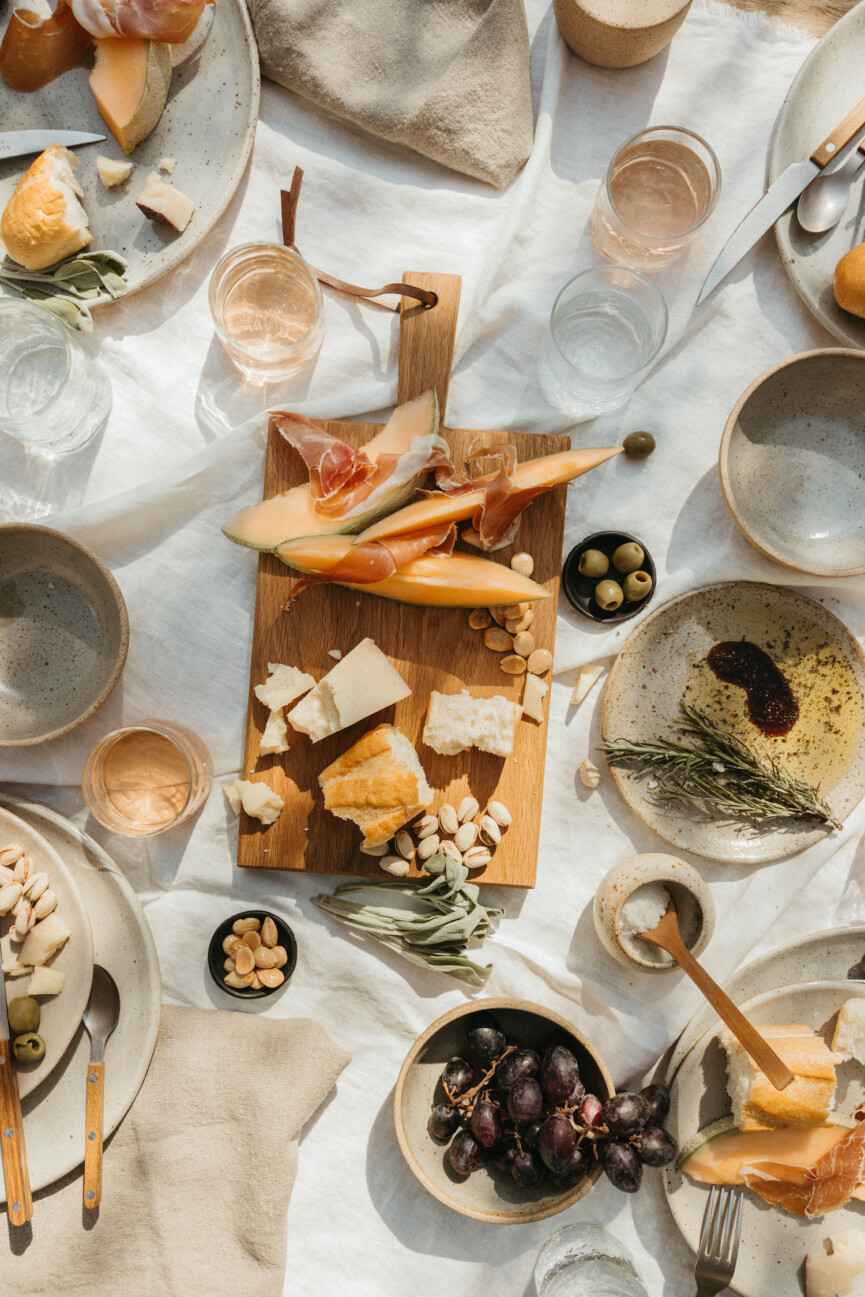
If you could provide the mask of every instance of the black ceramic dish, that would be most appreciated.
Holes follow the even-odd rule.
[[[654,563],[644,543],[632,535],[610,531],[600,531],[588,536],[570,551],[564,562],[562,570],[562,588],[570,604],[578,611],[596,622],[614,624],[628,620],[643,610],[652,599],[656,588],[656,571]],[[579,572],[578,565],[581,554],[589,548],[599,550],[611,560],[613,553],[620,545],[635,541],[644,551],[644,560],[640,568],[651,576],[652,586],[648,594],[640,600],[633,602],[626,601],[615,611],[604,611],[594,599],[594,590],[599,580],[608,579],[617,580],[620,585],[624,577],[616,572],[611,563],[605,578],[587,578]]]
[[[277,914],[269,910],[253,910],[233,914],[218,926],[211,939],[208,951],[208,967],[214,981],[227,995],[246,1000],[263,998],[281,991],[289,980],[295,968],[297,957],[297,945],[292,931]],[[284,977],[284,982],[274,988],[249,989],[235,988],[226,985],[224,963],[226,956],[223,950],[223,941],[232,931],[234,923],[239,919],[258,918],[262,924],[269,915],[276,925],[280,945],[285,948],[288,958],[281,971]]]

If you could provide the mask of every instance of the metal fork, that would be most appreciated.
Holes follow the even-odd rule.
[[[695,1271],[697,1286],[697,1297],[712,1297],[728,1287],[733,1278],[737,1260],[740,1241],[743,1205],[743,1192],[740,1186],[712,1186],[704,1218]]]

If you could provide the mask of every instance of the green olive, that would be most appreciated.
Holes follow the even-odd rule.
[[[596,579],[604,576],[609,569],[609,558],[599,550],[590,548],[582,552],[579,558],[578,569],[581,575],[591,579]]]
[[[594,596],[600,608],[606,611],[614,611],[620,607],[623,601],[623,592],[619,584],[611,580],[603,580],[595,587]]]
[[[20,1062],[34,1062],[39,1060],[44,1056],[46,1048],[45,1042],[42,1036],[34,1032],[30,1032],[25,1034],[17,1036],[13,1044],[13,1052],[16,1059]]]
[[[612,556],[613,565],[618,572],[625,574],[635,571],[641,567],[645,556],[642,547],[635,542],[628,542],[617,547]]]
[[[629,602],[635,602],[643,599],[652,591],[652,578],[646,571],[638,570],[627,575],[623,582],[623,590],[625,599]]]
[[[655,449],[656,443],[652,434],[644,431],[637,431],[628,435],[623,442],[623,448],[627,457],[642,459],[648,457]]]
[[[40,1005],[34,997],[28,996],[22,996],[12,999],[8,1006],[8,1017],[11,1034],[19,1034],[37,1031],[40,1024]]]

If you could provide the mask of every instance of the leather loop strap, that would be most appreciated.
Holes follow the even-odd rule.
[[[436,305],[438,298],[436,293],[404,283],[392,283],[375,290],[365,289],[341,280],[310,266],[319,281],[343,293],[371,300],[390,294],[411,298],[417,301],[426,309],[430,309]],[[302,169],[296,166],[289,191],[281,190],[282,243],[302,256],[295,242],[295,230],[297,209],[303,175]],[[377,304],[397,312],[400,306],[378,301]]]

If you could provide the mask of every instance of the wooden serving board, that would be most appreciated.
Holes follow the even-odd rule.
[[[334,585],[313,586],[300,594],[289,612],[282,611],[291,583],[290,571],[271,554],[259,558],[243,778],[267,781],[286,802],[277,823],[265,829],[258,820],[241,813],[238,865],[386,878],[377,860],[359,853],[360,830],[324,810],[317,779],[319,773],[365,733],[383,722],[396,724],[414,744],[435,795],[433,809],[471,793],[482,807],[494,797],[509,807],[514,820],[487,868],[472,872],[471,881],[531,888],[535,882],[543,784],[547,722],[520,721],[513,758],[501,759],[474,749],[452,756],[439,756],[420,741],[431,690],[522,698],[523,680],[501,672],[500,655],[484,647],[483,634],[468,627],[468,610],[411,607]],[[265,680],[269,661],[293,665],[321,678],[335,664],[327,650],[338,649],[344,655],[364,637],[371,637],[412,687],[412,696],[317,744],[289,729],[290,752],[259,759],[259,743],[268,715],[252,688]],[[460,277],[406,273],[405,280],[438,293],[438,305],[428,310],[404,300],[400,320],[398,403],[402,403],[435,386],[444,418],[460,294]],[[564,485],[536,499],[523,515],[515,547],[533,554],[535,579],[554,597],[533,604],[535,644],[553,651],[565,512]],[[491,444],[514,443],[520,460],[569,449],[569,437],[441,428],[457,462],[481,435]],[[263,494],[265,499],[308,479],[304,464],[270,423]],[[382,425],[330,420],[317,422],[331,434],[358,446],[368,441]],[[513,548],[496,552],[495,560],[508,564]]]

